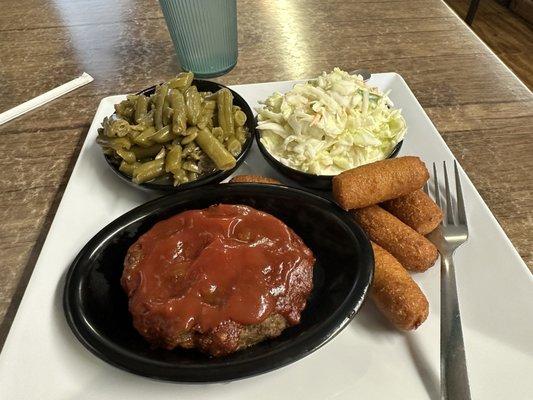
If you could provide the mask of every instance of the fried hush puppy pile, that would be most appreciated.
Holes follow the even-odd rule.
[[[417,157],[408,156],[394,159],[387,159],[346,171],[333,178],[333,195],[337,202],[345,209],[349,211],[371,239],[375,261],[375,273],[371,293],[371,297],[381,312],[398,328],[404,330],[415,329],[427,319],[429,308],[428,300],[407,271],[423,272],[434,264],[438,256],[437,248],[424,236],[434,230],[442,221],[442,212],[429,196],[420,190],[429,178],[429,174],[423,162]]]

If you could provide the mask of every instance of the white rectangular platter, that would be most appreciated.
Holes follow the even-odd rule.
[[[103,99],[99,106],[0,357],[0,400],[51,399],[143,399],[215,399],[224,400],[255,399],[439,399],[439,320],[440,316],[439,263],[425,273],[414,276],[431,303],[429,319],[415,332],[401,333],[391,328],[370,302],[366,302],[354,321],[333,341],[311,355],[284,368],[252,378],[217,384],[180,384],[156,381],[134,375],[112,367],[89,353],[76,339],[67,326],[62,309],[63,279],[71,261],[87,241],[113,219],[152,197],[123,183],[108,169],[100,149],[95,143],[96,131],[104,117],[113,112],[113,105],[125,96],[114,96]],[[533,277],[468,178],[462,173],[471,239],[456,252],[457,277],[472,395],[473,399],[531,399],[533,391]],[[390,95],[396,106],[402,108],[409,129],[400,155],[418,155],[427,163],[453,160],[453,156],[403,79],[395,73],[375,74],[370,82],[384,90],[392,90]],[[282,92],[291,88],[294,81],[233,86],[253,106],[276,90]],[[281,178],[267,165],[255,146],[238,173],[256,173]]]

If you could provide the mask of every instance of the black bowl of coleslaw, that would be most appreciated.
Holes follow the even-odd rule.
[[[333,177],[341,172],[359,166],[355,160],[345,162],[347,165],[326,174],[324,169],[317,170],[317,164],[311,169],[319,173],[306,172],[306,167],[286,163],[277,151],[263,141],[269,131],[277,138],[275,143],[282,144],[277,139],[281,139],[289,158],[295,155],[295,161],[300,160],[303,151],[306,162],[320,164],[316,154],[334,151],[330,156],[350,158],[352,150],[356,152],[358,147],[376,147],[375,139],[383,144],[382,140],[374,135],[374,131],[382,131],[386,128],[385,137],[396,137],[395,144],[388,154],[381,150],[379,160],[397,157],[403,143],[402,139],[406,129],[406,123],[400,111],[393,108],[393,103],[386,92],[366,81],[370,78],[370,73],[360,70],[349,73],[335,67],[331,72],[324,72],[315,79],[299,82],[283,93],[275,92],[259,104],[263,105],[263,109],[257,109],[259,115],[256,119],[256,129],[255,136],[259,148],[268,163],[283,175],[304,187],[321,190],[331,190]],[[358,126],[369,136],[374,136],[370,142],[361,136],[361,144],[352,143],[350,148],[339,142],[341,147],[330,148],[340,136],[348,133],[351,139],[356,138],[348,132]],[[314,145],[318,140],[323,146],[317,149]],[[344,128],[339,132],[340,124],[344,124]],[[363,159],[362,163],[369,163]]]
[[[312,189],[321,190],[331,190],[332,184],[332,180],[335,175],[320,175],[304,172],[288,166],[277,159],[269,152],[261,141],[261,134],[260,130],[256,128],[255,131],[255,136],[258,147],[263,156],[270,165],[284,176],[288,178],[302,186]],[[403,140],[398,142],[387,158],[393,158],[397,156],[403,144]]]

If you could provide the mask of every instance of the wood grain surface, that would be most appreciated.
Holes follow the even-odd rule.
[[[528,21],[515,13],[510,9],[501,4],[500,0],[482,0],[479,4],[472,26],[473,31],[500,57],[529,88],[533,89],[533,0],[529,0],[531,5],[532,20]],[[470,4],[470,0],[445,0],[460,17],[464,19]],[[520,4],[526,6],[526,2]]]
[[[532,240],[533,218],[533,140],[533,95],[441,0],[268,1],[243,0],[238,2],[239,60],[234,70],[217,80],[226,84],[248,83],[306,78],[337,66],[349,70],[365,67],[374,72],[396,71],[404,77],[528,265],[533,268]],[[0,346],[4,341],[99,101],[106,96],[136,91],[172,76],[180,70],[162,14],[156,0],[56,0],[52,1],[18,0],[15,7],[9,0],[0,0],[0,113],[73,78],[86,71],[96,78],[94,82],[26,115],[0,126],[0,217],[2,222],[0,226]]]

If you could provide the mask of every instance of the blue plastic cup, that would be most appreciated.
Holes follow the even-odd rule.
[[[238,53],[237,38],[237,27],[236,0],[159,0],[182,70],[191,71],[198,77],[211,77],[221,75],[229,71],[236,65]]]

